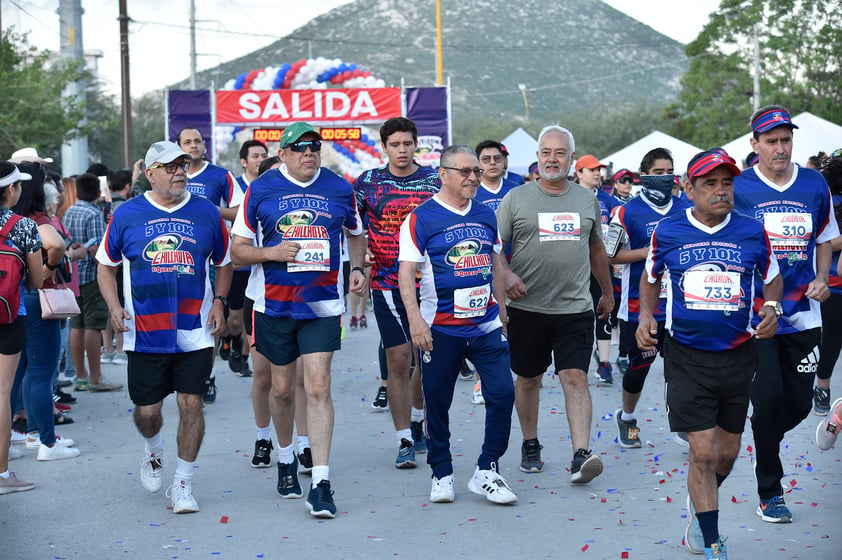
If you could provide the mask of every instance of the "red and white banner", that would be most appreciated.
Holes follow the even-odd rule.
[[[401,88],[356,88],[352,89],[322,89],[310,90],[304,89],[261,91],[247,90],[216,90],[216,120],[217,124],[247,125],[304,121],[312,123],[367,122],[381,122],[393,117],[401,116]]]

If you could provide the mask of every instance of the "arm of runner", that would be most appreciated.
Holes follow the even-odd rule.
[[[809,298],[821,302],[827,300],[830,294],[828,286],[828,277],[832,255],[832,241],[817,243],[815,249],[815,256],[816,278],[809,283],[805,295]]]
[[[654,313],[660,294],[661,275],[657,275],[655,283],[650,282],[647,274],[643,274],[640,279],[639,294],[640,311],[639,312],[639,325],[635,334],[637,344],[640,349],[645,351],[652,350],[656,347],[657,341],[656,337],[658,327],[657,322],[654,317]]]
[[[235,206],[230,208],[221,206],[218,208],[223,219],[233,222],[236,219],[239,206]]]
[[[520,299],[528,293],[524,283],[519,276],[512,271],[509,265],[508,260],[504,258],[499,265],[501,272],[501,276],[504,280],[505,294],[512,300],[516,300]],[[505,254],[505,247],[509,244],[504,241],[503,246],[502,254]]]
[[[353,235],[349,233],[347,238],[349,258],[351,267],[349,278],[350,285],[349,290],[356,295],[361,296],[368,290],[367,277],[364,272],[364,268],[366,259],[367,239],[365,234]]]
[[[234,234],[232,237],[231,251],[232,259],[237,266],[242,266],[255,264],[272,261],[281,262],[288,262],[293,260],[301,247],[299,243],[287,241],[283,241],[281,244],[269,247],[254,247],[250,239]]]
[[[493,284],[492,288],[494,297],[497,302],[499,309],[499,316],[504,334],[508,335],[507,329],[508,321],[508,315],[505,300],[506,295],[505,290],[505,271],[500,261],[506,261],[506,257],[503,254],[495,252],[493,256]]]
[[[401,261],[399,268],[399,290],[406,310],[412,341],[416,348],[428,352],[433,350],[431,331],[421,314],[416,298],[416,279],[417,263],[410,261]]]
[[[126,332],[130,329],[125,325],[124,321],[131,318],[129,313],[120,305],[117,292],[117,285],[116,276],[120,266],[109,266],[99,263],[97,269],[97,280],[100,291],[108,307],[110,320],[113,328],[115,332]]]
[[[759,339],[766,339],[771,338],[775,335],[778,325],[778,319],[774,309],[769,306],[762,306],[758,313],[761,320],[755,330],[755,336]],[[778,274],[773,280],[763,286],[763,296],[766,301],[775,301],[780,302],[783,296],[783,282],[782,277]]]
[[[215,267],[216,276],[214,284],[215,290],[215,296],[221,296],[227,298],[230,288],[231,282],[233,275],[233,266],[229,261],[226,265]],[[207,325],[212,327],[212,333],[214,336],[221,334],[226,324],[224,313],[225,306],[222,300],[215,297],[208,317]]]
[[[589,242],[589,256],[591,269],[592,273],[596,278],[600,286],[602,294],[597,304],[597,311],[599,319],[606,319],[614,308],[613,290],[608,259],[603,242],[600,238],[599,240]]]
[[[609,259],[610,264],[627,264],[637,262],[644,261],[648,255],[649,247],[645,247],[637,249],[619,249],[614,257]]]

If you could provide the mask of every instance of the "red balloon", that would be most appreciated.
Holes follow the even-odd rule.
[[[352,72],[352,76],[355,77],[361,77],[362,75],[362,70],[358,69],[356,69]]]
[[[348,80],[352,77],[352,71],[348,70],[347,70],[346,71],[342,73],[343,81]]]
[[[364,71],[362,74],[363,77],[367,77],[366,78],[371,76],[371,72],[369,71]]]
[[[330,79],[331,84],[338,84],[342,82],[343,81],[342,76],[341,74],[337,74]]]
[[[292,80],[288,75],[284,80],[282,84],[282,88],[287,89],[289,88]]]

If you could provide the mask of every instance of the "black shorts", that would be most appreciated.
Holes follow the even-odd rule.
[[[234,270],[231,285],[229,290],[227,307],[231,310],[238,310],[243,309],[244,305],[245,291],[251,274],[249,270]]]
[[[639,323],[620,320],[620,348],[626,349],[629,362],[630,368],[638,368],[652,364],[656,358],[658,353],[662,352],[665,334],[665,321],[659,321],[656,336],[657,342],[655,350],[643,352],[638,348],[636,338],[636,333]]]
[[[533,378],[543,374],[551,363],[555,360],[555,370],[578,369],[584,372],[588,371],[594,340],[594,315],[592,311],[576,314],[550,315],[508,307],[509,322],[507,331],[509,340],[512,370],[520,377]]]
[[[251,346],[254,342],[252,338],[253,330],[253,312],[254,300],[245,296],[244,299],[243,311],[244,315],[244,330],[251,340]]]
[[[695,349],[677,342],[667,333],[663,350],[666,400],[670,430],[676,432],[693,432],[711,429],[717,426],[730,433],[739,434],[744,431],[752,383],[758,364],[758,355],[754,338],[732,350],[716,352]]]
[[[281,366],[294,362],[300,355],[313,353],[334,352],[341,348],[341,327],[340,316],[300,320],[288,318],[271,317],[263,313],[254,312],[253,327],[255,348],[273,364]]]
[[[348,296],[349,292],[350,274],[351,267],[350,265],[350,261],[343,261],[343,283],[344,289],[343,287],[344,296]]]
[[[206,389],[205,385],[212,371],[214,356],[213,347],[190,352],[166,353],[147,353],[128,351],[127,379],[130,398],[136,406],[149,406],[157,403],[173,392],[189,394],[203,394]]]
[[[0,354],[5,355],[14,355],[19,353],[25,348],[27,336],[27,325],[24,315],[18,315],[12,323],[8,324],[0,324]]]
[[[390,290],[372,290],[372,304],[376,320],[384,348],[391,348],[411,342],[411,338],[407,314],[399,289],[395,288]]]

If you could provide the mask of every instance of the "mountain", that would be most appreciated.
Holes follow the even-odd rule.
[[[682,45],[598,0],[520,0],[516,3],[485,0],[456,1],[442,0],[443,63],[445,80],[450,79],[455,137],[459,140],[459,131],[502,123],[510,130],[524,122],[525,114],[524,96],[518,84],[526,85],[531,131],[549,123],[588,120],[592,115],[633,110],[643,104],[660,108],[675,98],[681,76],[689,65]],[[199,88],[220,87],[243,72],[319,56],[356,64],[391,85],[423,86],[436,84],[435,0],[358,0],[330,11],[266,47],[197,75]],[[284,17],[281,10],[266,17]]]

